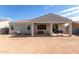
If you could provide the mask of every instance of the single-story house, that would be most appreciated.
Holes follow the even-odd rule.
[[[45,15],[29,20],[18,20],[20,21],[9,22],[9,32],[10,34],[14,34],[18,32],[18,33],[23,34],[30,34],[32,36],[42,34],[48,34],[52,36],[53,36],[54,33],[60,33],[58,32],[65,33],[66,33],[66,27],[67,29],[67,34],[68,32],[69,36],[72,36],[72,20],[69,19],[55,14],[50,13],[50,14]]]
[[[10,20],[6,19],[0,19],[0,34],[8,34],[9,32],[9,24]]]

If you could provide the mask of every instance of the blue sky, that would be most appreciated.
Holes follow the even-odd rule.
[[[75,8],[78,7],[79,7],[78,5],[0,5],[0,18],[10,18],[14,20],[28,19],[32,19],[40,16],[43,15],[51,13],[54,13],[60,15],[64,17],[70,18],[71,16],[71,18],[74,17],[79,16],[79,12],[75,12],[73,11],[79,10],[79,8]],[[63,13],[63,11],[64,11],[64,12]]]

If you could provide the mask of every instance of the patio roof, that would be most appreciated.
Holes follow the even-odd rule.
[[[65,23],[73,21],[72,20],[58,15],[51,13],[49,14],[35,18],[36,19],[32,19],[32,22],[37,23]]]
[[[25,20],[19,20],[11,22],[9,23],[14,24],[22,24],[31,23],[31,20],[23,19]]]
[[[0,19],[0,22],[6,21],[10,21],[9,20],[5,19]]]
[[[20,23],[18,24],[23,23],[33,23],[31,22],[36,23],[65,23],[72,22],[72,20],[67,18],[63,17],[62,16],[51,13],[49,14],[47,14],[33,19],[28,19],[30,20],[27,19],[14,21],[9,23]]]

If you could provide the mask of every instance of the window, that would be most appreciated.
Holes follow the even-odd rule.
[[[38,27],[38,30],[46,30],[46,25],[38,25],[37,29]]]
[[[14,26],[11,26],[11,30],[14,30]]]
[[[31,29],[29,24],[28,26],[27,24],[27,30],[30,30]]]

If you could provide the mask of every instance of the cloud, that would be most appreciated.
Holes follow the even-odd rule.
[[[77,16],[69,18],[72,19],[74,21],[79,21],[79,16]]]
[[[71,11],[78,9],[79,11],[79,6],[75,7],[74,7],[64,10],[63,10],[57,13],[63,13]]]
[[[57,13],[58,14],[64,17],[66,17],[73,20],[74,21],[79,21],[79,6],[75,6],[77,7],[73,7],[68,9],[62,10]],[[76,14],[77,14],[77,15],[76,16]],[[75,16],[72,16],[73,15]]]
[[[79,10],[74,10],[74,11],[64,14],[62,14],[62,16],[66,16],[73,15],[75,13],[79,13]]]
[[[10,17],[7,17],[1,16],[0,19],[12,20]]]

